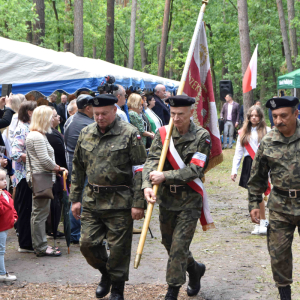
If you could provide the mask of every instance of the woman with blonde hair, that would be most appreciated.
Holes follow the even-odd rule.
[[[143,120],[140,114],[141,114],[143,108],[142,104],[142,100],[141,96],[135,93],[133,93],[129,96],[127,104],[129,111],[130,123],[136,127],[139,131],[142,137],[142,140],[145,147],[146,145],[146,138],[149,137],[152,139],[154,139],[155,134],[151,132],[145,131],[144,124]]]
[[[255,153],[257,149],[259,144],[264,136],[271,130],[266,124],[264,117],[264,113],[261,107],[257,105],[254,105],[248,110],[247,115],[242,128],[239,132],[238,141],[237,139],[235,154],[233,160],[233,164],[231,178],[234,182],[237,176],[237,172],[244,155],[244,159],[239,184],[239,186],[248,189],[247,183],[250,177],[250,173],[252,165],[253,160],[250,155],[247,149],[250,150],[250,147]],[[252,234],[261,235],[266,235],[268,222],[265,216],[265,204],[263,200],[260,204],[260,225],[255,225],[254,231],[252,231]]]
[[[29,128],[30,132],[27,137],[26,142],[26,167],[27,171],[26,180],[32,183],[32,175],[36,173],[52,173],[52,181],[54,183],[59,172],[66,170],[55,163],[54,151],[47,139],[46,133],[51,133],[51,129],[53,122],[53,112],[50,107],[42,105],[35,109],[32,115],[31,123]],[[51,199],[33,199],[31,219],[31,228],[32,244],[37,256],[60,256],[61,252],[47,245],[47,240],[45,227],[45,223],[49,214]]]

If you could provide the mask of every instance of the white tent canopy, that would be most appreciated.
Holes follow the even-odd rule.
[[[106,62],[98,59],[92,59],[83,57],[79,57],[69,52],[59,52],[52,50],[42,48],[28,43],[15,41],[0,37],[0,84],[12,84],[12,92],[26,94],[32,91],[38,91],[47,97],[55,91],[65,92],[71,94],[79,90],[88,89],[88,90],[97,91],[97,87],[105,82],[105,76],[110,75],[116,77],[116,83],[128,88],[132,87],[134,89],[140,88],[149,90],[153,89],[157,84],[161,84],[165,85],[167,90],[173,92],[179,87],[179,82],[137,71]]]

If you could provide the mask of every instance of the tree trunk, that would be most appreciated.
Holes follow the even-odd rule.
[[[239,33],[240,37],[241,58],[242,62],[242,71],[243,77],[245,73],[251,58],[250,47],[249,30],[248,21],[247,0],[238,0],[237,4],[238,10]],[[252,100],[253,94],[251,90],[250,92],[246,93],[243,94],[244,115],[246,116],[247,112],[252,105]]]
[[[134,56],[135,38],[136,20],[137,4],[137,0],[132,0],[131,19],[131,25],[130,36],[129,49],[128,68],[133,69],[134,65]]]
[[[165,0],[164,18],[163,21],[162,36],[160,50],[159,58],[158,75],[159,76],[163,77],[164,76],[165,60],[166,50],[168,38],[169,17],[170,13],[170,8],[171,0]]]
[[[107,0],[107,17],[106,36],[106,61],[112,63],[114,63],[114,0]]]
[[[96,50],[96,44],[94,44],[93,47],[93,58],[96,59],[97,58],[96,55],[97,51]]]
[[[260,93],[260,98],[259,98],[261,102],[265,97],[266,91],[266,85],[265,78],[266,80],[265,76],[264,69],[263,71],[264,66],[262,66],[261,71],[262,79]]]
[[[276,0],[277,4],[278,12],[280,21],[280,25],[281,29],[283,43],[284,47],[285,57],[287,65],[288,72],[292,72],[293,71],[293,67],[292,62],[290,49],[289,44],[288,37],[285,20],[284,12],[282,2],[282,0]]]
[[[69,52],[70,52],[71,48],[70,43],[65,40],[67,39],[64,39],[64,51]],[[67,15],[68,13],[71,9],[69,2],[69,0],[65,0],[65,11]],[[66,20],[67,22],[71,22],[71,20],[67,19]]]
[[[74,0],[74,54],[78,56],[84,56],[83,34],[83,0]]]
[[[289,29],[290,39],[292,55],[294,59],[294,62],[296,62],[298,53],[297,44],[297,38],[296,31],[295,27],[291,23],[295,17],[295,13],[294,0],[287,0],[288,11]]]
[[[44,0],[33,0],[33,2],[35,5],[36,12],[38,16],[38,21],[37,19],[33,25],[34,34],[33,41],[33,42],[35,45],[39,45],[42,43],[45,36],[45,7]]]
[[[55,16],[57,23],[57,33],[58,37],[57,41],[58,51],[60,51],[60,44],[61,46],[60,37],[60,33],[59,22],[58,15],[56,7],[56,2],[54,1],[52,1],[53,8],[55,15]]]
[[[29,43],[33,43],[33,39],[32,26],[32,22],[30,21],[26,21],[27,29],[27,34],[26,39]]]
[[[173,39],[171,39],[170,52],[170,62],[172,61],[173,57],[173,47],[174,43]],[[169,78],[172,79],[173,75],[173,69],[171,65],[169,67]]]
[[[141,63],[142,71],[144,72],[148,70],[145,70],[145,69],[148,64],[147,52],[145,48],[144,39],[144,35],[142,35],[142,38],[140,40],[141,58]]]

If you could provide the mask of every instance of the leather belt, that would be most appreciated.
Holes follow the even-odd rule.
[[[300,198],[300,190],[292,189],[286,190],[282,190],[278,188],[274,187],[273,186],[273,190],[277,193],[284,196],[291,198]]]
[[[187,188],[185,185],[170,185],[170,192],[173,193],[179,193],[188,189]]]
[[[91,188],[93,192],[98,193],[112,193],[118,191],[124,191],[129,189],[130,187],[125,185],[111,186],[103,186],[91,184],[88,181],[88,185],[90,189]]]

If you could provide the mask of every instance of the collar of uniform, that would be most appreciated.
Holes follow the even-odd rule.
[[[174,125],[174,129],[172,133],[172,137],[175,138],[179,138],[178,143],[182,142],[191,141],[195,140],[195,131],[196,127],[193,121],[191,119],[190,123],[189,130],[186,134],[182,135],[180,135],[176,127]]]
[[[108,126],[107,126],[104,134],[100,131],[100,129],[98,125],[94,128],[94,134],[104,136],[102,135],[119,135],[121,133],[121,129],[120,122],[116,117],[115,120]]]
[[[275,141],[283,143],[287,143],[287,139],[288,141],[288,143],[294,142],[295,140],[300,139],[300,121],[298,118],[297,121],[297,126],[296,131],[293,136],[292,136],[288,139],[281,134],[277,128],[276,127],[273,135],[272,140],[273,141]]]

